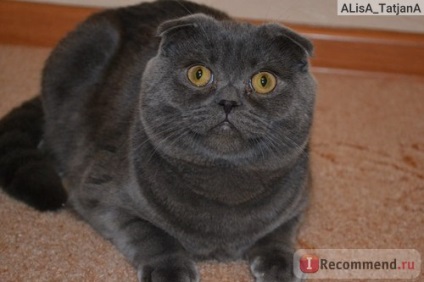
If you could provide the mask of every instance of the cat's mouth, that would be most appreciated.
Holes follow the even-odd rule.
[[[239,133],[239,131],[235,125],[226,118],[225,119],[210,129],[211,132],[226,135],[232,135],[236,133]]]
[[[252,145],[258,144],[263,141],[261,136],[250,136],[243,130],[243,126],[239,127],[235,122],[230,119],[225,118],[218,122],[209,126],[209,128],[202,132],[196,132],[196,130],[192,130],[194,140],[196,140],[203,146],[211,151],[216,158],[217,153],[223,156],[233,156],[243,152],[247,152],[253,148]]]

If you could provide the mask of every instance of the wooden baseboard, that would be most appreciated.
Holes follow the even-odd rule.
[[[424,76],[424,65],[421,60],[424,56],[424,34],[403,33],[371,30],[347,29],[340,29],[294,25],[288,24],[288,26],[309,38],[315,43],[315,54],[311,64],[316,67],[353,70],[358,71],[395,73]],[[52,47],[68,32],[74,28],[76,24],[100,9],[92,8],[42,4],[11,1],[0,1],[0,44],[11,44]],[[258,24],[263,22],[255,20],[247,20],[253,23]]]
[[[5,44],[10,44],[25,45],[47,47],[53,47],[66,33],[70,31],[80,22],[95,12],[100,11],[100,9],[81,7],[67,6],[46,4],[12,1],[0,1],[0,43]]]

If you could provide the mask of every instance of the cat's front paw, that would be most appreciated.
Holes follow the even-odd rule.
[[[299,282],[303,280],[296,277],[293,272],[293,257],[291,253],[282,253],[276,252],[257,256],[252,260],[250,265],[251,271],[254,277],[256,282]]]
[[[138,278],[139,282],[199,282],[200,280],[199,275],[197,271],[196,266],[194,262],[186,258],[178,257],[168,257],[162,259],[156,260],[144,265],[140,266],[138,272]]]

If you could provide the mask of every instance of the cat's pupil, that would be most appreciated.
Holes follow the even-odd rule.
[[[200,69],[199,68],[196,72],[196,79],[199,80],[201,79],[203,75],[203,71]]]
[[[266,86],[268,81],[266,77],[267,76],[262,76],[260,80],[260,82],[263,88],[264,87]]]

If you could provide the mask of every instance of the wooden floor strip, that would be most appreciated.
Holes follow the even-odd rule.
[[[288,24],[288,26],[311,39],[315,46],[315,54],[312,60],[312,66],[326,68],[343,69],[359,71],[395,73],[424,76],[424,65],[421,60],[424,56],[424,34],[412,34],[372,30],[346,29],[341,29],[295,25]],[[10,44],[52,47],[68,32],[74,28],[77,23],[82,21],[91,14],[101,10],[96,8],[68,6],[10,1],[0,1],[0,44]],[[256,20],[246,20],[252,23],[258,24],[264,22]]]

